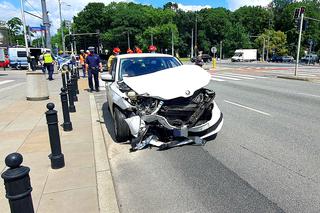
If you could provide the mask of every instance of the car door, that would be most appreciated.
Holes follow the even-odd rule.
[[[107,101],[109,106],[109,108],[112,114],[113,114],[113,108],[112,110],[113,103],[112,98],[114,95],[114,91],[113,91],[111,86],[116,83],[115,81],[113,82],[107,82],[105,86],[106,88],[107,97]],[[114,58],[112,62],[111,69],[111,74],[114,80],[116,78],[116,74],[117,60],[118,62],[117,58]]]

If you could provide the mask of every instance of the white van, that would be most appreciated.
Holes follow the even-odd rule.
[[[257,49],[240,49],[236,50],[234,55],[231,59],[232,62],[242,62],[247,61],[251,62],[252,61],[256,61],[257,59]]]
[[[10,67],[13,68],[19,69],[26,68],[28,67],[28,63],[27,56],[26,48],[14,47],[12,47],[8,49],[8,54],[10,62]],[[46,49],[44,48],[29,48],[31,56],[34,56],[36,60],[36,62],[38,61],[39,57]]]
[[[10,62],[10,67],[13,68],[19,69],[23,68],[27,68],[28,67],[27,56],[26,48],[9,48],[8,50],[8,54]]]

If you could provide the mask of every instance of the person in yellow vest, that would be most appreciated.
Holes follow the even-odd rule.
[[[44,70],[47,70],[48,72],[48,76],[49,74],[48,80],[55,80],[53,79],[54,65],[54,57],[52,55],[50,50],[46,50],[46,51],[43,56],[43,62]]]

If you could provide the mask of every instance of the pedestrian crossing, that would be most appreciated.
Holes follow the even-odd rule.
[[[18,87],[22,86],[22,85],[26,83],[24,82],[19,82],[18,80],[18,82],[15,80],[11,80],[7,79],[9,80],[0,79],[0,94],[5,91],[7,91],[15,88]]]
[[[0,85],[2,85],[13,82],[15,80],[0,80]]]
[[[211,79],[212,81],[216,81],[221,82],[230,80],[231,81],[251,80],[260,79],[265,79],[269,77],[259,76],[244,74],[240,74],[225,72],[222,73],[211,73]]]
[[[319,70],[315,69],[311,70],[298,70],[297,75],[303,77],[319,77],[320,75],[320,67]],[[293,75],[294,73],[294,69],[289,69],[291,70],[275,70],[263,71],[263,72],[271,74],[284,75]]]

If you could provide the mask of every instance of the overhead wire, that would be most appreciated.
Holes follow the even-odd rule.
[[[26,4],[27,2],[28,4],[33,10],[35,12],[41,17],[43,16],[39,13],[40,12],[36,10],[31,4],[28,0],[25,0]]]

